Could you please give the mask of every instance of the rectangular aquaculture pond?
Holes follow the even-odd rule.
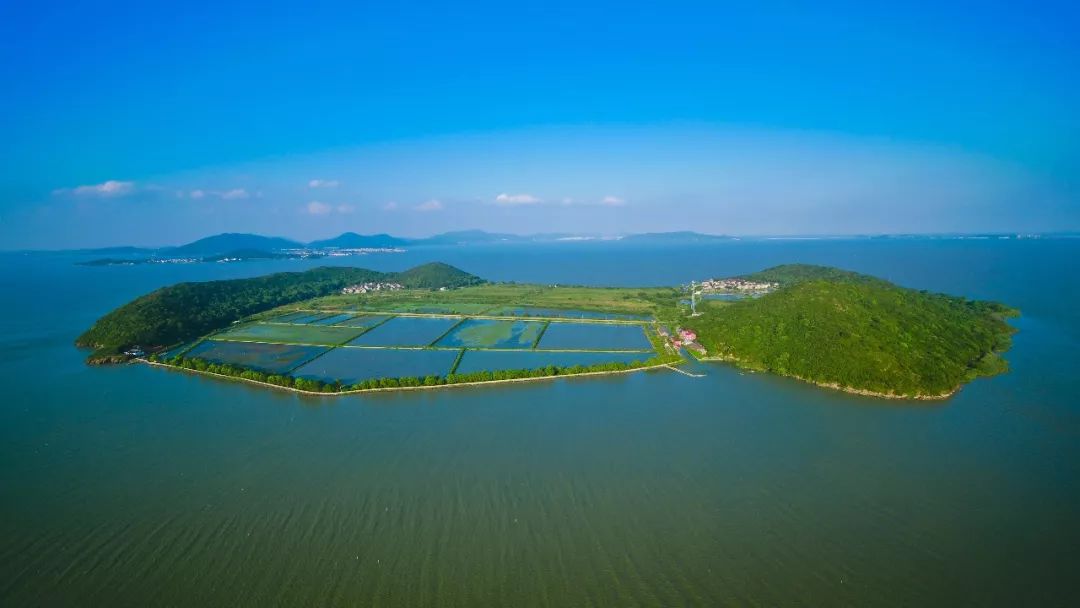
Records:
[[[291,323],[298,319],[310,316],[312,313],[309,311],[297,311],[277,316],[270,319],[267,321],[278,323]]]
[[[414,302],[390,300],[385,302],[377,300],[371,300],[358,306],[359,310],[374,312],[394,313],[395,312],[425,314],[472,315],[481,313],[493,307],[491,303],[448,302]]]
[[[436,346],[508,349],[531,349],[542,331],[545,323],[537,321],[513,321],[478,319],[469,319],[460,324],[438,342]]]
[[[356,327],[369,328],[379,324],[388,319],[390,315],[358,315],[346,320],[336,323],[337,325],[351,327]]]
[[[449,350],[381,349],[365,349],[342,347],[333,350],[295,371],[294,376],[331,382],[339,380],[344,384],[353,384],[368,379],[437,376],[444,376],[448,373],[460,351]]]
[[[289,320],[289,323],[300,324],[312,324],[336,315],[336,313],[316,312],[308,312],[306,315]]]
[[[526,306],[506,306],[492,310],[487,313],[493,316],[547,317],[556,318],[597,320],[614,320],[643,321],[650,320],[649,316],[618,313],[563,309]]]
[[[311,324],[318,325],[338,325],[352,317],[351,314],[340,313],[312,321]]]
[[[455,372],[463,374],[475,372],[526,369],[537,369],[549,366],[566,367],[577,365],[587,366],[597,364],[617,362],[630,364],[635,361],[644,361],[652,357],[654,353],[582,352],[507,351],[466,351]]]
[[[396,317],[376,327],[348,344],[357,346],[428,346],[438,339],[452,327],[462,320],[458,318],[428,317]]]
[[[281,325],[256,323],[237,327],[213,337],[219,340],[240,340],[334,345],[341,344],[350,340],[363,332],[364,328],[322,326],[314,325]]]
[[[227,363],[264,372],[283,374],[325,352],[328,348],[319,346],[303,346],[280,344],[233,342],[224,342],[212,340],[205,340],[186,353],[185,357],[195,357],[217,363]]]
[[[542,349],[593,350],[651,350],[652,346],[646,337],[642,325],[621,325],[609,324],[552,322],[544,333],[537,348]]]

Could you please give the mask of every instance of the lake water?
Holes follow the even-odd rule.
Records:
[[[749,241],[672,249],[633,249],[613,244],[433,249],[333,261],[393,270],[439,259],[494,280],[658,286],[742,273],[785,262],[827,263],[879,275],[907,286],[1004,301],[1023,309],[1007,375],[977,381],[941,405],[895,403],[830,392],[785,379],[739,372],[722,364],[700,365],[704,379],[666,371],[499,386],[331,398],[308,397],[142,366],[87,368],[71,340],[101,314],[141,293],[179,281],[249,276],[318,263],[279,261],[181,266],[77,267],[69,254],[0,254],[0,348],[5,395],[0,401],[0,605],[679,606],[683,605],[1062,606],[1076,603],[1080,564],[1080,241]]]

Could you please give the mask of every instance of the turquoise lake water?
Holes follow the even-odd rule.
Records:
[[[0,254],[0,348],[5,396],[0,402],[0,606],[301,605],[426,606],[1064,606],[1076,604],[1080,561],[1080,240],[825,240],[821,241],[747,241],[671,249],[635,249],[615,244],[431,249],[331,260],[392,271],[439,259],[491,279],[567,284],[662,285],[748,272],[783,262],[827,263],[879,275],[907,286],[1002,301],[1023,309],[1007,375],[976,381],[947,402],[912,404],[857,397],[716,364],[694,366],[701,379],[666,371],[510,385],[331,398],[308,397],[142,366],[86,367],[71,341],[100,315],[138,295],[174,282],[245,276],[318,265],[312,262],[278,261],[181,266],[79,267],[69,254]]]

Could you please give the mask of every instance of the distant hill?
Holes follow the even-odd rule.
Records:
[[[778,283],[785,286],[811,281],[862,282],[884,282],[883,280],[875,277],[832,267],[806,264],[784,264],[741,277],[748,280]]]
[[[441,287],[460,287],[481,284],[484,280],[448,264],[437,262],[432,262],[398,273],[390,275],[389,279],[398,282],[407,287],[435,289]]]
[[[224,260],[245,260],[268,259],[276,259],[297,258],[302,256],[295,253],[283,253],[275,251],[268,251],[257,249],[240,249],[204,257],[202,261],[213,262]]]
[[[236,251],[257,251],[270,252],[307,247],[317,249],[403,248],[409,247],[467,245],[474,244],[523,243],[591,240],[601,240],[600,236],[595,234],[555,233],[541,233],[526,235],[488,232],[481,230],[462,230],[443,233],[423,238],[408,238],[382,233],[368,235],[346,232],[332,238],[316,240],[307,244],[281,237],[272,237],[246,233],[225,233],[203,238],[184,245],[156,250],[161,255],[186,256],[203,256],[218,255]],[[618,239],[610,238],[602,239],[639,244],[652,244],[702,243],[729,240],[733,237],[704,234],[688,231],[628,234]],[[97,250],[84,251],[103,254],[124,254],[147,253],[155,250],[131,247],[115,247]]]
[[[387,248],[404,247],[411,242],[407,239],[392,236],[384,233],[369,235],[363,235],[352,232],[346,232],[334,238],[313,241],[307,244],[312,248],[336,248],[341,249],[374,248]]]
[[[1013,330],[1003,319],[1019,313],[1003,305],[904,288],[881,279],[835,268],[798,264],[773,267],[744,278],[779,282],[782,287],[766,295],[712,308],[698,316],[685,318],[684,325],[696,331],[709,356],[734,362],[744,368],[792,376],[822,385],[875,395],[915,397],[945,397],[975,377],[1004,372],[1008,365],[998,354],[1008,348]]]
[[[239,233],[226,233],[208,237],[166,251],[171,255],[183,254],[188,255],[209,255],[244,250],[255,250],[270,251],[303,247],[301,243],[280,237],[270,237],[253,234]]]

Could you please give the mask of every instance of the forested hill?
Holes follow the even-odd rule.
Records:
[[[784,286],[788,286],[810,281],[826,281],[863,283],[874,282],[888,285],[886,281],[872,276],[832,267],[807,264],[786,264],[777,266],[741,277],[748,280],[779,283]]]
[[[696,330],[709,355],[732,360],[743,367],[797,377],[813,382],[851,390],[898,396],[921,397],[944,396],[979,375],[992,375],[1008,368],[998,353],[1008,348],[1013,330],[1003,319],[1018,312],[998,303],[979,301],[899,287],[884,280],[837,269],[813,266],[792,265],[773,268],[747,277],[781,283],[781,287],[768,295],[708,309],[703,316],[687,319],[686,325]]]
[[[483,283],[482,279],[447,264],[430,263],[399,273],[384,273],[365,269],[341,267],[323,267],[301,272],[286,272],[251,278],[203,282],[184,283],[162,288],[134,300],[105,315],[76,340],[76,345],[95,349],[88,360],[92,362],[107,362],[119,359],[122,352],[135,344],[151,350],[189,340],[226,326],[243,317],[281,305],[334,293],[349,285],[371,281],[396,282],[412,288],[458,287]]]

